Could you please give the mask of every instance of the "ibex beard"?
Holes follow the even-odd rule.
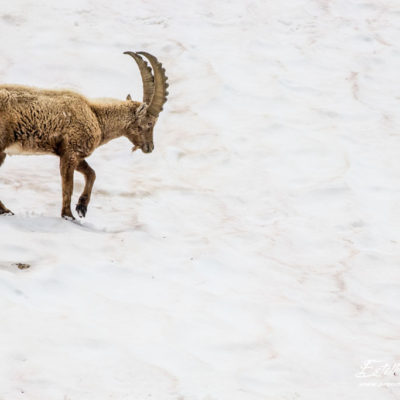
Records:
[[[7,155],[44,154],[58,155],[60,162],[60,169],[62,184],[62,202],[61,217],[68,219],[74,219],[71,209],[71,198],[73,190],[73,178],[75,170],[81,172],[85,179],[85,186],[76,206],[77,213],[81,218],[86,215],[95,178],[95,172],[85,160],[98,147],[118,137],[125,136],[134,144],[133,150],[140,149],[145,153],[150,153],[154,150],[153,137],[153,130],[168,95],[167,89],[168,85],[165,70],[154,56],[146,52],[125,52],[137,62],[143,83],[143,102],[133,101],[129,94],[125,101],[116,100],[105,102],[91,101],[77,93],[70,91],[45,90],[15,85],[0,85],[0,167]],[[14,214],[3,204],[0,200],[0,214]],[[150,62],[150,67],[145,59]]]

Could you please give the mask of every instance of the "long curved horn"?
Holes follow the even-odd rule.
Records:
[[[141,74],[143,86],[143,102],[149,105],[153,97],[155,84],[151,69],[146,61],[136,53],[127,50],[124,54],[128,54],[135,60],[138,65]]]
[[[167,100],[168,93],[167,88],[168,88],[167,77],[165,74],[165,70],[160,62],[152,55],[146,52],[141,51],[136,53],[145,56],[149,60],[154,72],[154,81],[155,85],[154,94],[152,98],[151,102],[148,108],[148,112],[156,118],[162,110],[164,105]]]

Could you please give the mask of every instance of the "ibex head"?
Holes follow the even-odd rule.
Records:
[[[140,148],[144,153],[150,153],[154,149],[153,138],[153,129],[164,104],[167,100],[168,91],[167,90],[168,85],[165,70],[155,56],[145,52],[132,52],[128,51],[124,53],[130,55],[137,63],[140,71],[143,83],[143,102],[139,106],[135,108],[134,115],[128,128],[126,136],[135,146],[133,150]],[[148,64],[140,55],[147,57],[152,67],[154,74]],[[126,101],[132,101],[129,94]]]

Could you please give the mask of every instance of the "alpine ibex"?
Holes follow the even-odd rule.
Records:
[[[154,149],[153,138],[153,129],[168,95],[167,89],[168,85],[165,70],[154,56],[146,52],[128,52],[123,53],[132,56],[139,68],[143,84],[143,103],[132,101],[130,94],[125,101],[112,100],[107,102],[91,101],[79,94],[69,91],[44,90],[16,85],[0,85],[0,166],[7,155],[24,154],[53,154],[59,156],[62,185],[62,204],[61,217],[68,219],[74,219],[71,209],[71,197],[73,190],[73,178],[75,169],[85,176],[85,186],[76,207],[79,217],[85,217],[95,178],[95,173],[85,160],[96,148],[117,137],[125,136],[134,144],[133,151],[139,148],[145,153],[150,153]],[[0,214],[13,214],[10,210],[0,201]],[[146,57],[150,62],[152,69],[142,57]]]

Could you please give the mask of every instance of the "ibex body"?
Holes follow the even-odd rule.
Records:
[[[60,157],[60,170],[62,181],[62,208],[61,215],[65,218],[73,219],[70,205],[73,188],[73,177],[75,169],[85,175],[85,187],[76,207],[79,216],[85,216],[95,178],[95,173],[85,160],[97,147],[117,137],[125,136],[135,145],[134,149],[139,148],[145,153],[149,153],[154,149],[153,140],[153,129],[168,94],[165,71],[155,57],[145,52],[125,52],[134,58],[139,67],[143,82],[143,103],[132,101],[129,95],[126,101],[95,102],[87,99],[79,94],[69,91],[44,90],[14,85],[0,85],[0,166],[8,154],[53,154]],[[10,210],[0,201],[0,214],[12,214]],[[141,55],[147,57],[153,67],[153,73]]]

